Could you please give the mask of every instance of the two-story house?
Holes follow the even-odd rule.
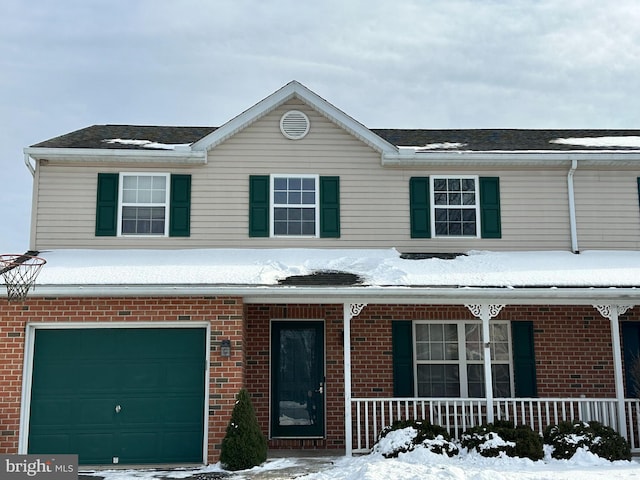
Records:
[[[82,464],[206,463],[216,461],[238,390],[247,388],[271,449],[335,449],[349,454],[367,451],[382,428],[398,418],[422,418],[444,425],[454,434],[481,422],[507,419],[541,429],[562,419],[598,420],[618,428],[639,450],[638,351],[640,344],[640,131],[516,130],[371,130],[299,83],[291,82],[218,128],[96,125],[25,148],[25,161],[34,178],[30,250],[48,261],[25,302],[0,303],[1,361],[0,451],[8,453],[78,453]]]

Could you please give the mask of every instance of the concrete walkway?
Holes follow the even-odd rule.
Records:
[[[125,467],[115,470],[88,469],[83,471],[82,466],[78,476],[78,480],[138,480],[169,480],[173,479],[180,480],[285,480],[294,479],[331,468],[338,459],[342,458],[343,452],[335,450],[312,450],[307,451],[295,450],[285,450],[283,451],[269,451],[269,456],[267,462],[259,467],[248,470],[233,472],[207,472],[198,467],[188,468],[183,467],[177,468],[150,467],[130,468]]]

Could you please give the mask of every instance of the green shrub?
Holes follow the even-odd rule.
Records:
[[[493,424],[485,424],[469,429],[461,435],[461,446],[470,450],[475,450],[485,457],[496,457],[503,453],[510,457],[521,457],[533,460],[540,460],[544,457],[542,438],[528,426],[520,425],[514,427],[513,423],[505,421],[498,421]]]
[[[589,422],[575,421],[573,422],[562,422],[557,425],[548,426],[544,431],[544,442],[554,448],[551,455],[554,459],[571,459],[579,448],[584,448],[598,456],[611,461],[618,460],[630,460],[631,456],[629,443],[620,435],[610,427],[605,426],[598,422]]]
[[[247,391],[243,388],[239,393],[221,447],[220,462],[224,468],[232,471],[247,469],[261,464],[267,460],[267,441],[260,429],[252,402]]]
[[[386,437],[392,432],[409,428],[413,428],[416,432],[415,437],[411,439],[408,443],[402,444],[394,445],[392,450],[386,449],[382,454],[387,458],[397,457],[401,453],[412,451],[418,446],[426,448],[430,451],[437,454],[445,454],[450,457],[458,454],[460,449],[451,441],[451,437],[445,428],[422,420],[402,420],[394,422],[391,426],[387,427],[381,432],[377,443],[373,451],[380,450],[380,441]]]

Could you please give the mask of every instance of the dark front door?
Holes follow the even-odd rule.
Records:
[[[324,437],[325,388],[324,381],[324,321],[274,321],[272,325],[271,348],[271,377],[272,384],[271,407],[271,437],[293,437],[297,438],[310,437]]]
[[[32,382],[28,453],[41,454],[65,453],[78,454],[80,464],[127,464],[201,462],[203,457],[205,360],[206,330],[199,328],[153,328],[89,329],[40,329],[36,331]]]

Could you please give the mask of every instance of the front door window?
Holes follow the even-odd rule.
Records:
[[[278,321],[272,323],[272,339],[271,343],[272,359],[271,367],[272,385],[271,418],[271,431],[273,437],[324,437],[324,323],[320,321]]]

